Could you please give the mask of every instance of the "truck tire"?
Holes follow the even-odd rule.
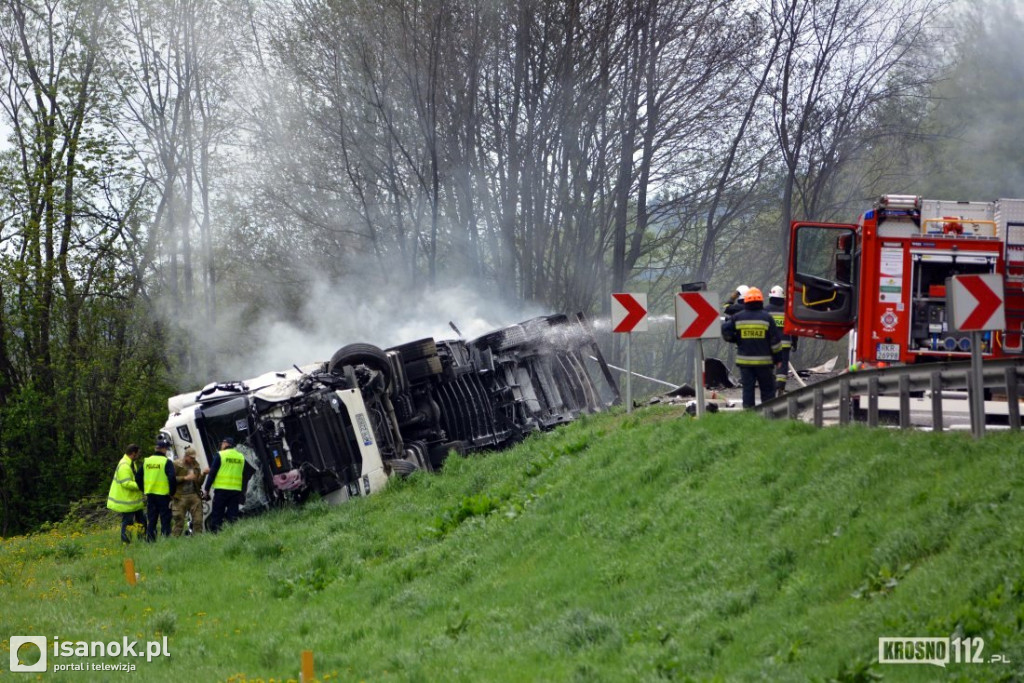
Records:
[[[362,343],[353,343],[345,346],[338,350],[331,358],[328,364],[328,372],[338,375],[342,374],[342,368],[347,365],[365,365],[379,371],[385,376],[386,384],[390,385],[392,381],[392,371],[386,355],[381,349],[373,345]]]
[[[468,450],[468,445],[465,441],[457,440],[443,443],[430,449],[429,456],[431,464],[435,471],[439,471],[442,467],[444,462],[447,458],[452,450],[461,456],[465,456]]]
[[[429,377],[439,375],[443,372],[443,367],[440,359],[437,355],[421,359],[405,364],[405,372],[410,382],[414,382]]]
[[[426,338],[400,345],[389,349],[400,353],[403,361],[407,364],[413,361],[437,355],[437,346],[434,338]]]
[[[407,460],[396,459],[388,461],[388,462],[394,474],[402,478],[407,477],[420,469],[416,464]]]

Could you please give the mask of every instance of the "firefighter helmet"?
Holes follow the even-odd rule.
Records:
[[[759,302],[763,302],[763,295],[760,289],[752,287],[747,290],[743,299],[744,303]]]
[[[785,298],[784,291],[781,285],[777,285],[772,287],[769,293],[769,298]]]
[[[741,302],[745,301],[745,296],[751,287],[744,285],[739,285],[736,289],[737,297],[737,301]]]

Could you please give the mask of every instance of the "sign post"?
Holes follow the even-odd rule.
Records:
[[[695,386],[697,405],[697,417],[702,416],[705,411],[702,338],[721,338],[721,322],[718,311],[719,303],[717,294],[704,291],[684,291],[677,294],[675,302],[676,333],[678,339],[696,339],[695,356]]]
[[[617,333],[626,333],[626,396],[627,414],[632,412],[632,401],[631,380],[632,376],[631,359],[631,332],[636,331],[647,331],[649,326],[647,316],[647,295],[643,293],[632,294],[626,293],[613,293],[611,303],[611,314],[612,332]]]
[[[1003,282],[1001,274],[991,274],[951,276],[947,281],[952,324],[955,329],[962,332],[971,332],[971,370],[969,376],[970,415],[973,436],[983,438],[985,431],[984,390],[983,384],[982,355],[983,332],[1001,330],[1006,328]]]

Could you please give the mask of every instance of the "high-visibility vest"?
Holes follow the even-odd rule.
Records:
[[[229,448],[220,452],[220,465],[211,488],[215,490],[220,489],[236,491],[242,491],[243,474],[245,462],[244,456],[238,451],[233,448]]]
[[[108,493],[107,508],[121,513],[137,511],[143,509],[143,493],[139,489],[135,480],[134,463],[128,455],[124,455],[118,464]]]
[[[144,488],[146,494],[169,495],[170,491],[169,484],[166,474],[167,456],[156,454],[147,457],[144,461]]]

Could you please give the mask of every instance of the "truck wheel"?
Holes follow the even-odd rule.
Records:
[[[443,443],[430,449],[429,456],[431,465],[435,471],[441,470],[444,462],[453,450],[460,456],[465,456],[468,449],[468,444],[464,441],[458,440]]]
[[[426,338],[394,347],[388,350],[396,351],[401,354],[403,362],[407,363],[424,358],[432,357],[437,355],[437,347],[434,338]]]
[[[393,378],[391,368],[386,355],[381,349],[373,345],[362,343],[355,343],[344,346],[333,355],[328,364],[328,372],[338,375],[342,374],[342,368],[347,365],[365,365],[382,373],[385,377],[385,383],[390,386]]]
[[[419,470],[419,467],[414,463],[407,460],[397,459],[388,461],[393,473],[402,478],[408,477],[410,475]]]
[[[443,366],[439,357],[435,356],[420,359],[406,364],[405,369],[407,377],[410,382],[415,382],[421,379],[441,374],[443,370]]]

